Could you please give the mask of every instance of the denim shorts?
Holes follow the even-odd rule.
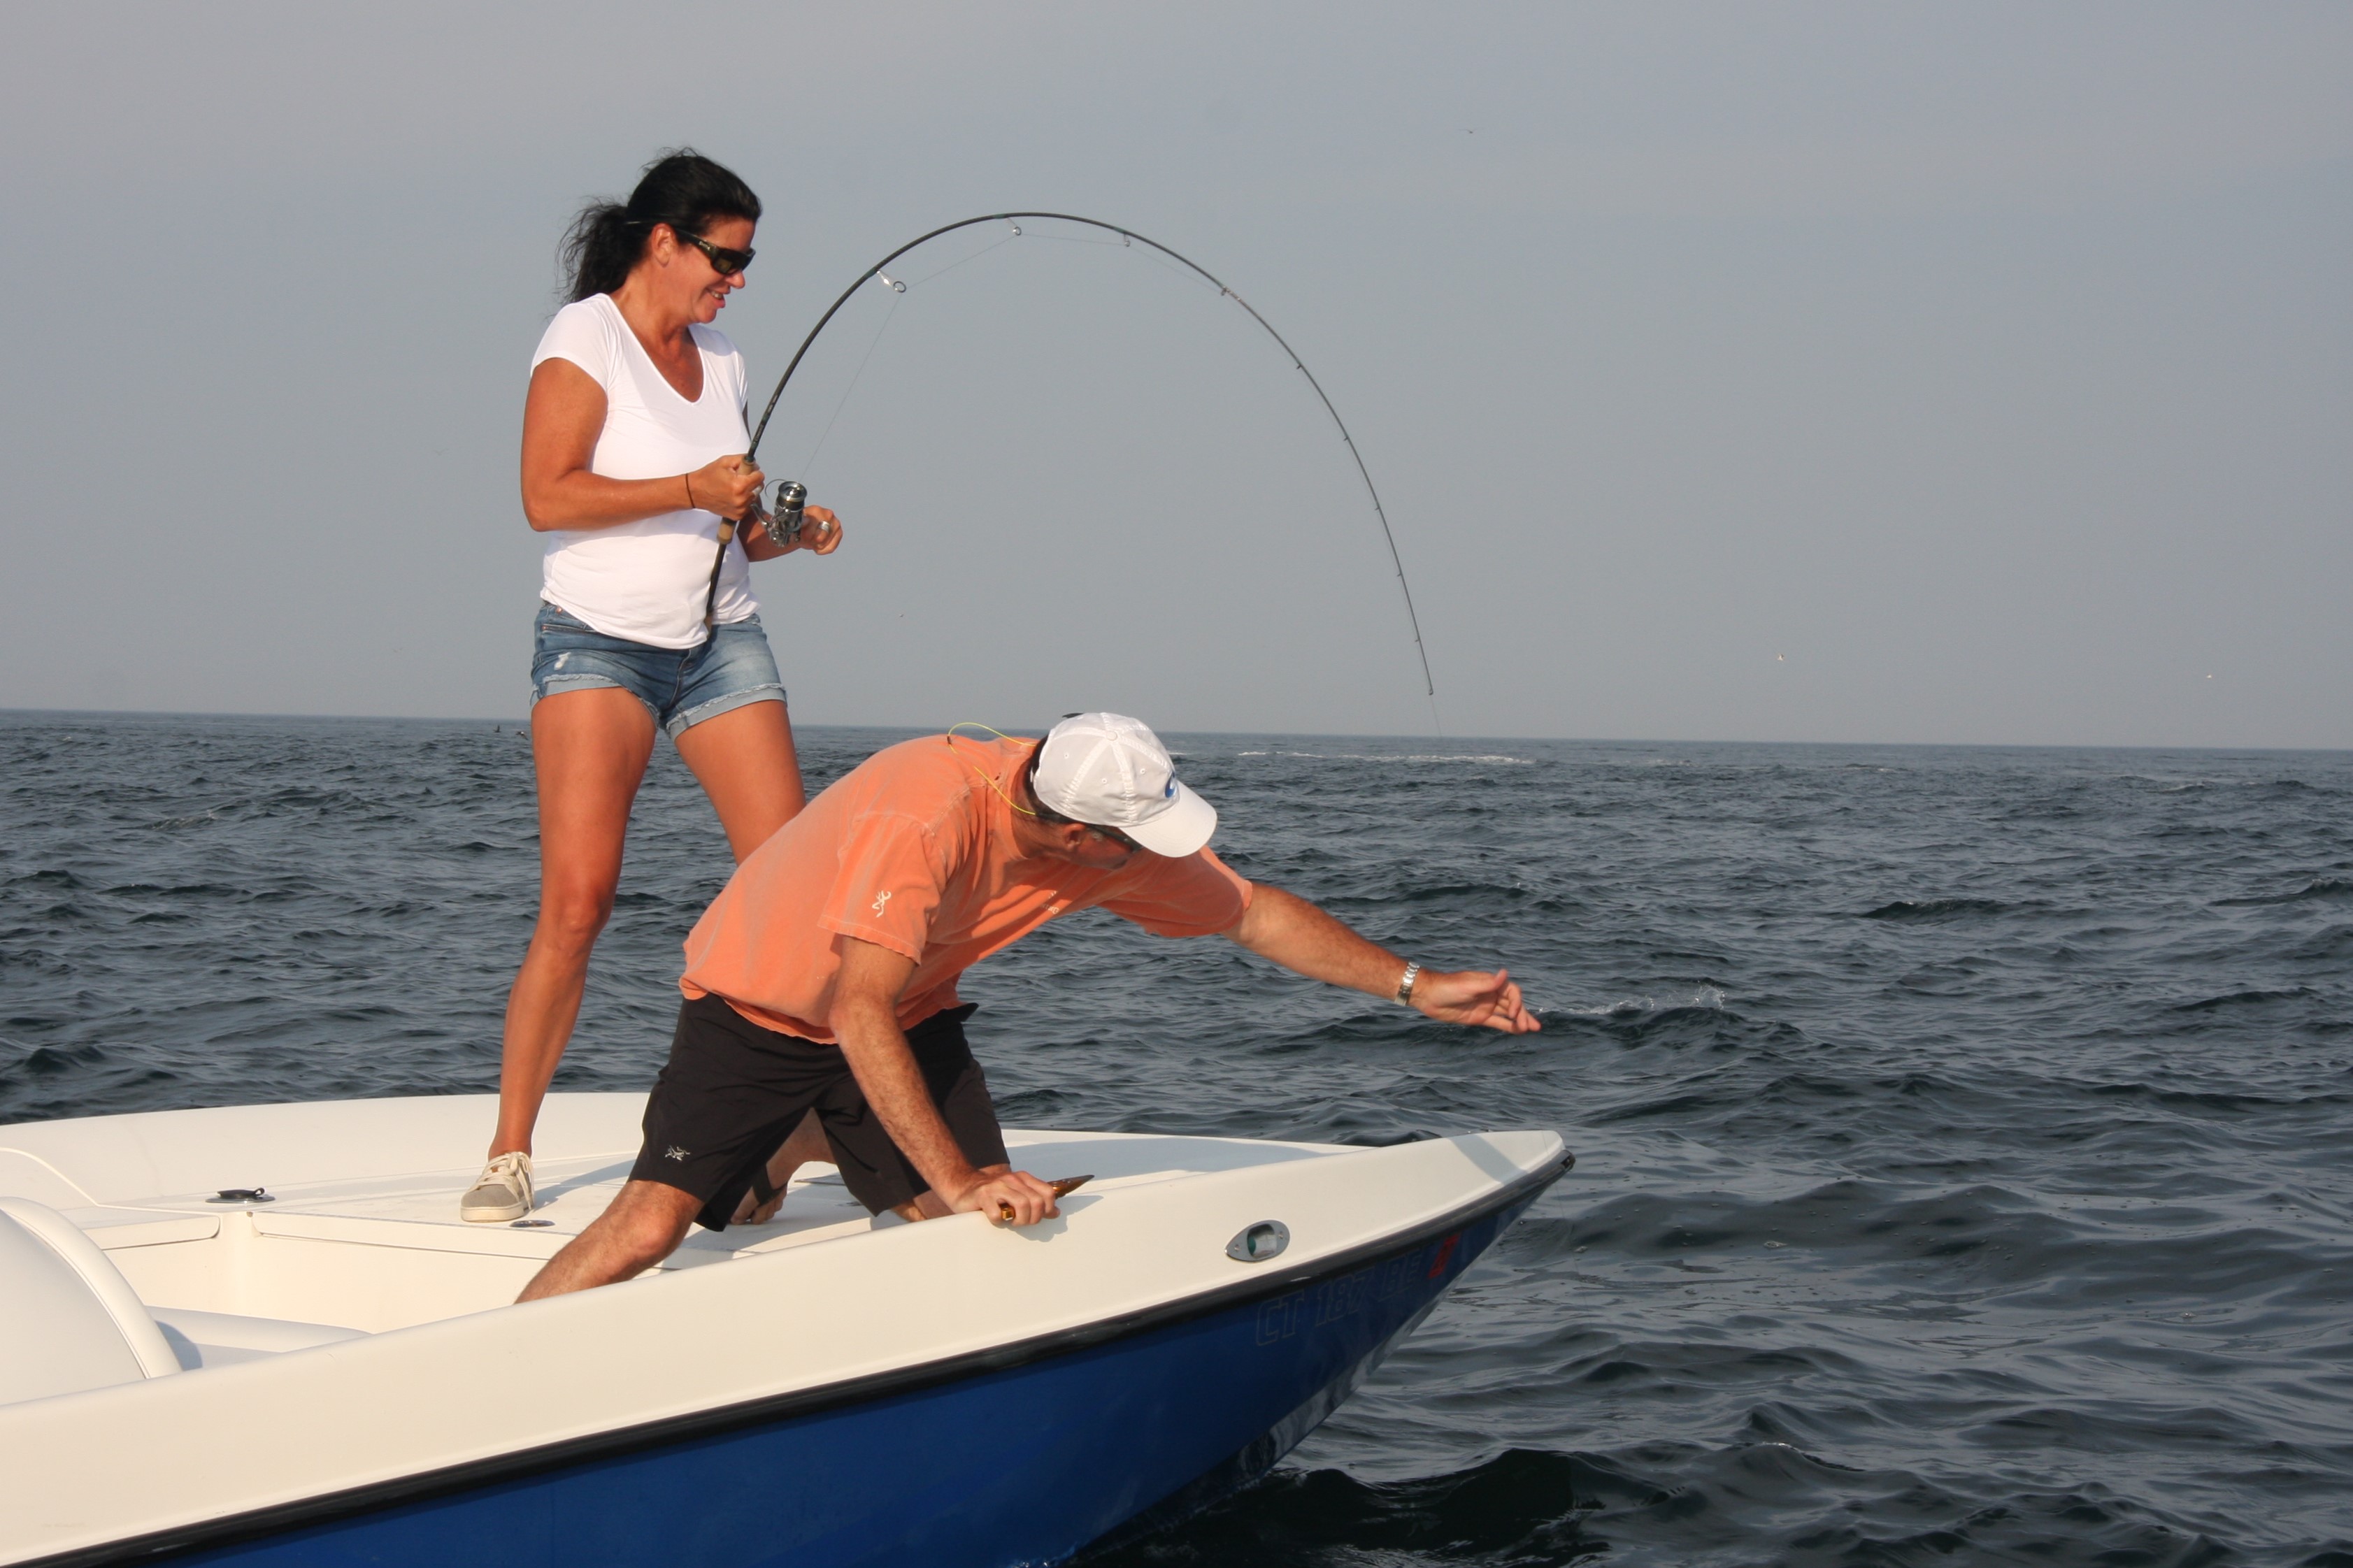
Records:
[[[786,701],[786,691],[758,615],[716,626],[711,637],[691,649],[668,649],[600,633],[555,605],[543,601],[538,607],[532,672],[533,702],[567,691],[616,687],[638,698],[672,738],[694,724],[756,701]]]

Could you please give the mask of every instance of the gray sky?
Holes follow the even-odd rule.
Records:
[[[521,521],[512,468],[529,353],[554,302],[554,242],[584,196],[623,194],[656,148],[687,142],[737,168],[769,205],[751,286],[723,316],[763,391],[831,295],[891,247],[950,219],[1010,206],[1075,210],[1152,234],[1225,277],[1291,339],[1348,419],[1395,521],[1453,734],[2335,747],[2353,733],[2353,6],[2046,5],[1534,6],[10,5],[0,68],[0,284],[10,348],[0,386],[0,705],[512,717],[522,712],[539,548]],[[802,722],[1037,724],[1076,707],[1124,708],[1166,728],[1426,732],[1430,726],[1394,580],[1354,470],[1307,387],[1235,307],[1121,248],[1056,242],[1043,226],[890,304],[879,288],[852,302],[797,378],[762,456],[845,515],[843,552],[759,568],[754,581]],[[916,279],[978,249],[974,239],[909,258]],[[808,458],[871,341],[875,353],[813,465]]]

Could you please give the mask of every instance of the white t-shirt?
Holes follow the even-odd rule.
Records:
[[[624,480],[690,474],[719,458],[746,451],[746,372],[742,355],[725,336],[708,325],[690,324],[703,365],[702,396],[691,404],[680,395],[654,365],[610,297],[601,294],[563,307],[550,321],[531,363],[560,357],[580,367],[604,389],[608,410],[589,466],[594,474]],[[687,649],[705,641],[704,602],[722,520],[711,510],[681,509],[595,531],[554,531],[545,535],[543,597],[603,634],[666,648]],[[740,540],[729,546],[714,606],[719,624],[739,622],[758,611],[748,586],[748,565]]]

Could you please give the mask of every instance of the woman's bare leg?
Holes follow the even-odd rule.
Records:
[[[540,700],[532,712],[531,732],[537,779],[542,863],[541,903],[533,939],[510,995],[503,1035],[499,1120],[489,1154],[530,1151],[536,1117],[577,1017],[590,952],[612,909],[631,807],[654,746],[654,721],[643,704],[621,689],[599,688],[557,694]]]
[[[746,704],[690,727],[676,737],[677,749],[713,804],[738,863],[802,809],[805,796],[786,705],[765,700]]]
[[[500,1116],[489,1154],[531,1150],[535,1120],[577,1017],[590,952],[612,910],[631,808],[656,741],[653,718],[636,698],[617,689],[598,688],[545,698],[533,710],[532,734],[538,780],[543,864],[541,908],[530,948],[510,995],[502,1049]],[[748,704],[691,727],[678,737],[679,751],[711,796],[739,860],[799,811],[804,796],[786,706],[765,701]]]

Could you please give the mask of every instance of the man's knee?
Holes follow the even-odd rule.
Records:
[[[662,1261],[682,1242],[702,1204],[691,1194],[659,1183],[633,1180],[627,1184],[603,1218],[610,1246],[644,1268]]]
[[[556,1254],[526,1285],[518,1300],[529,1301],[631,1279],[667,1258],[682,1239],[700,1205],[691,1195],[659,1184],[631,1181],[596,1219]]]

